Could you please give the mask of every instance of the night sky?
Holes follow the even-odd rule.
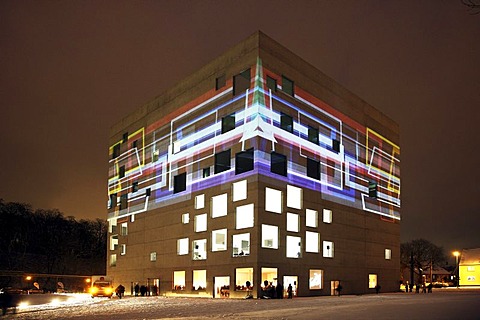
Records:
[[[258,30],[267,34],[400,124],[402,217],[401,224],[401,242],[422,237],[449,250],[480,247],[480,135],[478,131],[480,120],[480,14],[474,15],[458,0],[405,1],[152,1],[1,1],[0,8],[0,199],[29,203],[35,208],[58,209],[68,216],[106,219],[109,129],[117,121]]]

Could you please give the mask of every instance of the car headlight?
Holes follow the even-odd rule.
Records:
[[[111,294],[113,292],[112,288],[105,288],[105,293],[107,294]]]
[[[97,293],[98,292],[98,288],[96,287],[91,287],[90,289],[90,293],[93,294]]]

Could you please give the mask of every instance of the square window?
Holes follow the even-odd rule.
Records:
[[[317,180],[320,180],[320,162],[309,158],[307,158],[307,176],[313,178]]]
[[[299,215],[294,213],[290,213],[288,211],[286,216],[287,218],[287,223],[286,230],[288,231],[295,232],[299,232]]]
[[[226,171],[230,169],[231,151],[230,149],[215,154],[215,161],[214,172],[215,174],[220,173]]]
[[[265,210],[268,211],[281,214],[283,206],[282,205],[283,200],[282,197],[282,191],[266,187],[265,190]]]
[[[250,171],[254,169],[254,150],[255,149],[251,148],[250,149],[237,153],[235,159],[235,174],[239,174]]]
[[[235,113],[233,113],[231,114],[226,116],[222,118],[222,125],[221,132],[222,134],[230,131],[234,129],[235,129],[235,123],[236,125],[235,118]]]
[[[110,238],[110,250],[112,250],[112,251],[117,249],[118,247],[118,235],[112,235]]]
[[[216,230],[212,231],[212,250],[213,252],[218,251],[222,251],[227,250],[227,229],[219,229],[221,230]]]
[[[151,252],[150,255],[150,261],[156,261],[157,259],[157,253],[155,252]]]
[[[205,205],[205,195],[203,194],[199,195],[198,194],[195,198],[195,209],[203,209]]]
[[[125,132],[122,137],[122,143],[126,143],[128,140],[128,132]]]
[[[323,221],[324,223],[328,223],[328,224],[332,223],[332,210],[327,209],[323,209]]]
[[[127,222],[123,223],[122,222],[120,232],[122,236],[127,236],[128,234],[128,227]]]
[[[391,260],[391,249],[385,249],[385,259],[387,260]]]
[[[329,258],[333,258],[334,256],[334,243],[330,241],[323,241],[323,257]]]
[[[340,142],[339,140],[333,139],[332,142],[332,147],[333,151],[338,152],[340,152]]]
[[[128,205],[128,195],[126,194],[124,194],[120,196],[120,207],[121,211],[122,209],[126,209]]]
[[[241,234],[233,235],[232,239],[233,257],[248,255],[250,254],[250,234],[248,233],[245,233]]]
[[[293,118],[290,116],[284,113],[281,113],[280,118],[280,128],[291,133],[293,133]]]
[[[114,208],[117,204],[117,195],[116,193],[114,194],[110,194],[108,204],[108,209],[110,209]]]
[[[119,169],[119,178],[121,178],[125,177],[125,166],[121,166]]]
[[[240,229],[249,228],[254,226],[254,204],[250,204],[246,205],[240,206],[236,208],[236,229]]]
[[[236,282],[235,290],[251,290],[253,286],[253,268],[239,268],[235,269],[235,284]]]
[[[302,209],[303,195],[302,189],[291,185],[287,185],[287,207],[298,209]]]
[[[269,76],[267,76],[267,87],[273,91],[274,92],[278,91],[277,90],[277,83],[276,79],[273,78]]]
[[[286,239],[286,257],[289,258],[301,258],[301,237],[291,236],[287,236]]]
[[[189,240],[188,238],[177,239],[177,254],[180,255],[184,255],[188,254]]]
[[[247,199],[247,180],[242,180],[232,184],[232,200],[233,202]]]
[[[173,289],[176,290],[184,290],[185,288],[185,276],[186,272],[184,271],[174,271],[173,276]]]
[[[308,141],[309,141],[317,145],[319,144],[319,133],[318,129],[308,126]]]
[[[121,145],[119,144],[117,144],[113,146],[112,156],[112,160],[113,159],[117,158],[120,154],[120,149]]]
[[[319,249],[320,243],[320,238],[319,233],[315,232],[306,231],[305,244],[305,251],[308,252],[315,253],[319,253],[320,247]]]
[[[282,91],[283,91],[288,94],[292,96],[294,96],[294,82],[286,77],[284,76],[282,76]]]
[[[306,209],[306,226],[316,228],[318,225],[318,212],[315,210],[310,209]]]
[[[195,232],[200,232],[207,231],[207,215],[206,213],[204,214],[197,215],[196,214],[194,223],[195,225]]]
[[[132,184],[132,193],[137,192],[139,188],[138,185],[138,181],[134,181]]]
[[[186,213],[182,214],[182,224],[188,224],[189,222],[189,213]]]
[[[199,239],[201,240],[197,240],[193,241],[193,260],[206,260],[207,256],[207,240],[205,239]]]
[[[323,270],[318,270],[320,269],[314,270],[316,269],[310,269],[309,272],[309,289],[312,290],[318,290],[323,289]]]
[[[174,188],[173,192],[176,193],[178,193],[186,190],[186,173],[184,173],[174,176]]]
[[[226,85],[226,75],[224,74],[216,78],[215,85],[215,89],[218,90]]]
[[[203,168],[203,178],[206,178],[210,176],[210,167],[206,167],[208,168]]]
[[[369,183],[369,197],[373,198],[377,198],[378,185],[377,182],[371,181]]]
[[[271,172],[277,174],[284,176],[287,176],[287,160],[286,156],[272,151],[271,156]]]
[[[111,254],[110,257],[110,267],[112,267],[116,266],[117,262],[117,255],[115,254]]]
[[[206,287],[207,282],[206,279],[207,275],[206,274],[206,270],[193,270],[193,290],[204,290]]]
[[[119,254],[124,255],[126,254],[126,244],[122,244],[121,247],[121,253]]]
[[[220,195],[212,197],[211,200],[211,217],[214,218],[220,217],[222,216],[226,216],[228,212],[228,197],[227,193],[225,193]]]
[[[279,230],[278,226],[277,226],[262,224],[262,248],[278,249],[279,243]]]
[[[369,274],[369,288],[371,289],[376,287],[377,285],[377,275],[375,274]]]
[[[248,89],[250,88],[250,68],[238,74],[233,77],[233,95],[237,95],[243,93]]]

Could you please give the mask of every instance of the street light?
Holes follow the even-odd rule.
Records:
[[[455,256],[456,262],[457,278],[456,280],[457,284],[457,289],[459,286],[459,272],[458,257],[460,256],[460,252],[458,251],[454,251],[453,254]]]

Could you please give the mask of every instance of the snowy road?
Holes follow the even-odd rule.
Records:
[[[87,299],[71,300],[72,304],[52,305],[22,309],[15,315],[8,315],[1,319],[113,319],[117,320],[136,319],[258,319],[266,320],[273,319],[390,319],[460,319],[464,320],[473,319],[480,319],[480,290],[440,290],[430,294],[399,293],[372,295],[332,297],[317,297],[277,300],[246,300],[224,299],[145,297],[128,297],[124,299]]]

